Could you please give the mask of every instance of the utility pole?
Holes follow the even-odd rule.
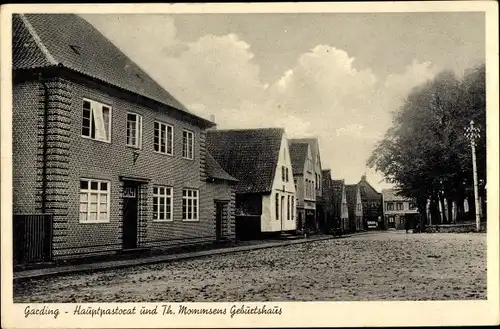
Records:
[[[479,206],[478,185],[477,171],[476,160],[476,155],[475,151],[476,141],[479,137],[480,129],[474,126],[474,122],[472,119],[470,122],[470,126],[466,128],[466,137],[470,140],[472,153],[473,173],[473,181],[475,205],[476,230],[478,233],[480,230],[480,215],[479,210],[480,204]]]

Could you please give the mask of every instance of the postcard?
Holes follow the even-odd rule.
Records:
[[[498,96],[498,3],[491,1],[298,3],[2,5],[1,110],[2,328],[317,327],[499,325]]]

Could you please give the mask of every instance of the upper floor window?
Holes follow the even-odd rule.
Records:
[[[417,208],[416,203],[412,202],[410,202],[409,205],[409,210],[415,210]]]
[[[109,214],[109,208],[110,184],[106,181],[90,179],[80,179],[80,212],[79,219],[80,223],[88,223],[109,222],[110,219]]]
[[[111,106],[100,103],[92,100],[84,99],[82,109],[82,126],[81,135],[88,138],[106,142],[110,142],[111,128]]]
[[[386,209],[390,211],[394,210],[394,203],[390,202],[389,201],[386,205]]]
[[[127,113],[127,126],[126,130],[127,134],[127,145],[136,148],[142,148],[142,116],[134,113]]]
[[[396,210],[403,210],[404,208],[403,209],[403,204],[402,202],[398,202],[396,205]]]
[[[173,155],[173,127],[162,122],[154,121],[154,151],[160,153],[164,154]]]
[[[194,133],[190,131],[184,130],[183,131],[183,158],[193,160],[194,158]]]
[[[192,189],[183,189],[182,210],[182,216],[183,220],[190,221],[198,221],[198,215],[199,195],[198,190]]]

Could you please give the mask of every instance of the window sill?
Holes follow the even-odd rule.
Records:
[[[126,146],[131,149],[135,150],[136,151],[141,151],[142,149],[142,147],[132,145],[128,145],[128,143]]]
[[[157,151],[153,151],[154,153],[165,156],[173,157],[173,153],[169,154],[170,153],[164,153]]]
[[[194,161],[194,158],[181,157],[183,158],[181,159],[192,161]]]
[[[82,135],[81,136],[81,137],[87,140],[91,140],[93,141],[100,142],[104,143],[111,144],[111,140],[110,139],[108,140],[101,140],[86,136]]]
[[[110,221],[108,220],[104,221],[79,221],[79,224],[95,224],[110,223]]]
[[[166,220],[154,219],[151,221],[154,223],[160,223],[173,222],[173,219]]]
[[[183,222],[199,222],[199,219],[182,219]]]

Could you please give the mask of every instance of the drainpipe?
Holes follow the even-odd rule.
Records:
[[[42,161],[42,182],[41,205],[41,212],[44,213],[46,212],[47,196],[47,152],[48,120],[48,112],[49,94],[48,89],[45,78],[44,78],[42,73],[39,73],[39,80],[43,86],[44,92],[44,100],[43,105],[44,103],[43,124],[43,138]]]

